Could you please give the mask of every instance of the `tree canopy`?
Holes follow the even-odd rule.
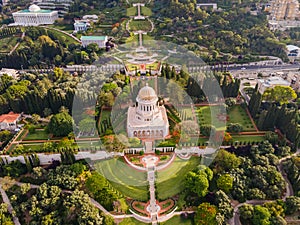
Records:
[[[293,87],[285,86],[276,86],[273,88],[269,88],[264,92],[263,97],[264,100],[273,102],[277,102],[281,104],[287,103],[292,100],[293,100],[298,97],[297,96],[296,92],[291,88]]]
[[[47,128],[49,133],[51,133],[55,136],[57,136],[61,137],[66,136],[71,132],[73,131],[73,126],[74,122],[72,117],[67,113],[66,112],[62,112],[62,113],[55,114],[55,115],[51,117],[50,121]]]

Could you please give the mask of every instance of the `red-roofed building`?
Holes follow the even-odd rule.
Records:
[[[17,129],[17,123],[20,119],[21,118],[21,114],[16,114],[18,113],[9,112],[11,113],[5,114],[0,115],[0,130],[13,130]]]

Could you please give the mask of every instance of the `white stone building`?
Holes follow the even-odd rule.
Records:
[[[272,77],[265,79],[258,79],[258,91],[262,94],[269,88],[274,88],[276,86],[290,86],[291,84],[291,83],[287,81],[280,77],[274,76],[276,77]]]
[[[135,137],[143,139],[162,139],[166,137],[169,133],[169,124],[165,107],[163,106],[159,106],[158,102],[158,98],[156,94],[154,89],[147,84],[145,87],[141,88],[136,99],[136,105],[133,107],[129,107],[128,111],[127,120],[127,131],[128,137]]]
[[[95,22],[97,22],[99,18],[98,17],[97,15],[93,14],[91,15],[85,15],[81,18],[84,20],[89,20]]]
[[[75,20],[74,25],[74,31],[76,32],[85,31],[90,27],[90,23],[89,23],[85,21],[79,20]]]
[[[58,18],[58,13],[57,11],[45,10],[41,10],[39,6],[35,5],[32,5],[27,9],[16,12],[12,14],[16,25],[29,26],[35,26],[45,24],[53,24]]]
[[[108,41],[108,37],[106,36],[82,36],[80,40],[81,40],[82,46],[85,47],[92,43],[96,43],[99,47],[100,48],[105,48],[106,46],[106,42]]]

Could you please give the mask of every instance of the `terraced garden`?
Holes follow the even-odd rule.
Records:
[[[126,15],[129,16],[136,16],[137,14],[137,7],[129,7],[131,8],[127,8]]]
[[[114,158],[112,159],[104,160],[96,163],[95,166],[96,171],[100,173],[110,181],[111,185],[119,191],[126,196],[137,200],[144,201],[148,201],[148,187],[147,176],[145,172],[138,171],[130,167],[121,159]]]
[[[151,23],[147,20],[134,20],[136,21],[131,21],[129,24],[130,30],[133,31],[140,31],[138,30],[146,31],[150,31],[152,27]]]
[[[35,132],[31,133],[29,132],[23,140],[45,140],[49,139],[49,134],[45,131],[47,130],[40,129],[42,130],[38,129],[40,130],[35,130]]]
[[[145,64],[145,70],[149,71],[150,69],[153,70],[158,70],[160,66],[160,63],[156,61],[156,62],[149,64]],[[135,69],[140,70],[140,66],[141,65],[137,64],[126,63],[126,67],[128,71],[134,71]]]
[[[256,131],[256,130],[253,125],[250,118],[249,117],[245,109],[243,108],[239,105],[234,105],[229,112],[229,118],[228,123],[240,123],[243,127],[245,132],[246,131]]]
[[[218,106],[201,106],[203,107],[199,107],[196,111],[198,113],[199,117],[199,121],[200,125],[203,124],[211,124],[212,122],[212,116],[214,119],[214,125],[218,131],[225,130],[226,130],[225,123],[221,120],[217,118],[220,116],[220,110],[219,112]],[[234,105],[229,111],[227,115],[228,117],[226,124],[233,123],[238,123],[242,125],[244,129],[244,131],[256,131],[245,109],[243,108],[239,105]]]
[[[12,36],[10,37],[5,37],[0,39],[0,53],[9,53],[18,42],[18,40],[21,38],[17,36]]]
[[[158,199],[166,199],[175,195],[181,192],[185,189],[184,182],[185,177],[186,173],[187,173],[192,170],[198,166],[200,162],[200,158],[196,157],[192,157],[189,161],[176,158],[170,166],[165,169],[161,171],[157,172],[157,187]]]
[[[144,16],[151,16],[152,14],[152,10],[150,8],[143,6],[141,8],[141,14]]]
[[[211,124],[216,127],[217,130],[219,131],[226,130],[226,122],[221,121],[217,118],[220,113],[219,108],[218,106],[204,106],[197,109],[196,110],[199,120],[199,124],[200,126],[204,124]],[[212,119],[213,117],[213,121]]]

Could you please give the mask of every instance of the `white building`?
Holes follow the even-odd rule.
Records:
[[[75,20],[74,25],[74,30],[75,32],[86,31],[90,26],[90,24],[88,22],[79,20]]]
[[[75,1],[71,0],[37,0],[32,2],[37,5],[42,9],[49,10],[58,11],[58,15],[61,17],[62,17],[66,14],[67,14],[71,5]]]
[[[292,45],[288,45],[286,46],[287,50],[287,54],[290,61],[294,61],[299,59],[300,57],[300,48],[298,46]]]
[[[266,79],[258,79],[258,91],[262,94],[269,88],[274,88],[276,86],[290,86],[290,82],[287,81],[280,77],[276,77],[270,77]]]
[[[0,130],[8,130],[12,131],[16,129],[17,129],[17,121],[18,123],[21,117],[21,114],[18,114],[11,112],[7,114],[4,114],[0,115]]]
[[[85,47],[92,43],[96,43],[99,47],[100,48],[105,48],[106,46],[106,42],[108,41],[108,37],[106,36],[82,36],[80,40],[81,40],[82,46]]]
[[[14,69],[4,68],[3,67],[0,71],[0,77],[4,75],[5,74],[14,78],[14,79],[18,79],[19,77],[19,71]]]
[[[198,3],[197,5],[196,3],[196,8],[212,8],[213,11],[216,11],[218,8],[217,3]]]
[[[136,99],[137,103],[134,107],[129,107],[128,111],[127,120],[127,129],[128,137],[136,137],[144,139],[161,139],[166,137],[169,133],[169,124],[165,107],[163,106],[159,106],[158,102],[158,98],[156,94],[154,89],[147,84],[145,87],[141,88]]]
[[[28,26],[35,26],[43,24],[53,24],[58,18],[58,13],[57,11],[45,10],[41,10],[39,6],[35,5],[32,5],[27,9],[16,12],[12,14],[15,22],[15,24],[19,25]]]
[[[89,20],[95,22],[97,22],[99,18],[98,17],[97,15],[93,14],[91,15],[86,15],[81,18],[84,20]]]

